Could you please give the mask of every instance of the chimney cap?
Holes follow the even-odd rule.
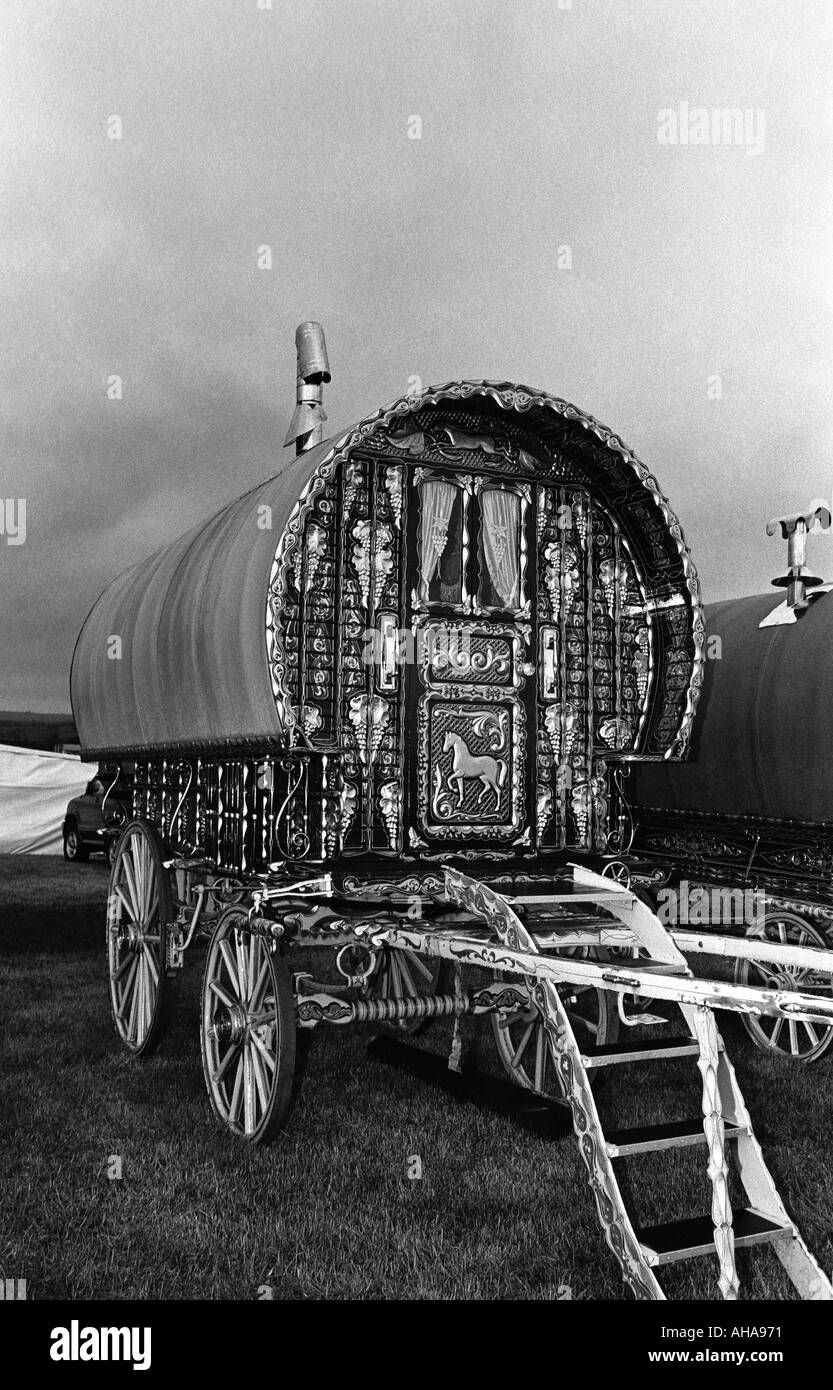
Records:
[[[831,527],[831,511],[828,503],[823,499],[816,498],[812,500],[805,511],[773,518],[766,523],[766,534],[773,537],[780,526],[782,538],[789,538],[794,532],[799,522],[803,522],[806,531],[813,535]]]
[[[322,402],[323,384],[331,380],[327,351],[323,327],[318,322],[308,321],[298,325],[295,336],[297,359],[296,390],[296,404],[284,444],[285,448],[294,442],[297,454],[304,452],[323,440],[323,425],[327,418]]]
[[[299,378],[307,383],[329,383],[331,379],[325,336],[322,325],[314,321],[306,321],[297,326],[295,337]]]

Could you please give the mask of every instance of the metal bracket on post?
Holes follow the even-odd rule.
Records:
[[[788,567],[786,572],[772,580],[773,586],[787,589],[787,599],[759,623],[760,628],[777,625],[794,623],[816,595],[829,591],[833,585],[824,582],[806,569],[806,539],[809,534],[817,534],[831,527],[831,511],[824,499],[814,499],[805,512],[789,514],[771,519],[766,526],[766,534],[773,537],[780,528],[781,537],[788,541]]]

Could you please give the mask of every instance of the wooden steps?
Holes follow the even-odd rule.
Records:
[[[665,1299],[654,1269],[705,1255],[716,1259],[718,1286],[723,1299],[735,1299],[739,1293],[735,1249],[771,1244],[801,1298],[833,1300],[833,1285],[818,1265],[789,1218],[763,1156],[735,1074],[718,1030],[712,1002],[683,1003],[691,971],[669,932],[648,907],[627,890],[611,889],[609,880],[577,866],[574,878],[581,891],[571,895],[553,895],[546,904],[585,901],[604,909],[630,929],[639,957],[630,970],[680,980],[680,997],[674,1001],[687,1031],[679,1035],[579,1047],[568,1013],[568,994],[549,977],[535,988],[534,996],[572,1120],[603,1234],[626,1283],[637,1299]],[[660,1115],[653,1123],[605,1132],[587,1072],[628,1063],[661,1063],[672,1059],[695,1060],[700,1075],[701,1115],[669,1122]],[[712,1196],[710,1214],[640,1226],[629,1213],[616,1171],[620,1161],[662,1151],[702,1147]],[[446,870],[446,892],[458,905],[479,913],[506,948],[540,955],[540,945],[512,905],[546,905],[541,897],[508,899],[456,870]],[[613,962],[599,970],[602,988],[627,982],[628,968]],[[743,1204],[733,1210],[729,1177],[730,1159],[744,1195]],[[637,1186],[638,1168],[631,1176],[631,1186]]]
[[[706,1141],[703,1126],[702,1115],[695,1118],[606,1131],[606,1145],[609,1155],[614,1158],[675,1148],[705,1145]],[[723,1128],[726,1140],[734,1139],[746,1131],[742,1127],[727,1122]]]
[[[689,1036],[682,1035],[678,1037],[635,1039],[598,1048],[586,1045],[581,1055],[585,1067],[589,1069],[631,1062],[648,1062],[674,1058],[695,1057],[699,1055],[698,1041]]]
[[[714,1231],[711,1217],[705,1216],[672,1221],[636,1230],[637,1237],[644,1252],[647,1263],[653,1268],[704,1256],[713,1256],[715,1252]],[[794,1226],[749,1207],[734,1210],[732,1226],[735,1249],[774,1242],[795,1236]]]

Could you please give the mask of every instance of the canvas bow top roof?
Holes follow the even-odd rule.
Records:
[[[833,601],[829,594],[816,600],[794,625],[759,628],[758,624],[779,602],[775,592],[711,604],[706,609],[707,652],[703,685],[687,764],[641,767],[635,772],[629,795],[639,806],[707,813],[833,822],[833,639]]]
[[[427,410],[452,402],[483,415],[485,433],[499,427],[501,417],[513,412],[546,441],[579,463],[596,490],[616,508],[625,497],[630,541],[650,574],[661,551],[677,588],[691,605],[696,628],[700,615],[698,580],[677,520],[650,473],[617,436],[576,407],[551,395],[508,383],[465,381],[429,388],[417,396],[406,396],[307,452],[289,458],[274,475],[111,583],[94,605],[78,637],[71,670],[71,701],[85,756],[238,745],[279,745],[289,732],[276,702],[268,658],[265,614],[276,554],[297,543],[297,521],[307,493],[354,449],[382,431],[408,462],[406,445],[396,445],[397,432],[413,431]]]

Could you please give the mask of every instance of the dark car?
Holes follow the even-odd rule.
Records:
[[[68,804],[63,824],[63,848],[64,858],[71,861],[84,861],[91,853],[98,852],[111,856],[122,827],[132,814],[132,789],[129,781],[121,777],[113,783],[112,775],[106,778],[99,774],[88,783],[83,795],[72,798]]]

